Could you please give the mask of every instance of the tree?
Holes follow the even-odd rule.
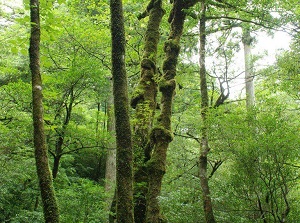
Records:
[[[159,79],[158,87],[161,94],[161,100],[160,102],[161,110],[152,129],[151,130],[149,139],[150,151],[152,151],[151,157],[147,163],[147,165],[149,184],[147,199],[146,222],[150,223],[154,223],[163,221],[160,211],[158,197],[161,192],[162,179],[166,171],[166,157],[169,144],[173,139],[173,134],[171,130],[171,122],[173,99],[176,86],[175,75],[176,77],[176,70],[180,48],[180,40],[183,32],[184,24],[187,15],[186,11],[194,5],[198,1],[190,1],[186,2],[182,1],[172,1],[172,8],[168,20],[170,24],[170,32],[167,40],[164,44],[164,48],[165,58],[163,62],[162,69],[163,72]]]
[[[30,68],[32,76],[32,104],[33,110],[34,142],[36,164],[43,205],[44,214],[45,222],[54,223],[59,223],[59,214],[58,207],[54,191],[52,179],[48,161],[48,156],[45,139],[44,128],[43,110],[42,97],[42,83],[40,71],[40,54],[39,50],[40,42],[40,25],[39,4],[39,0],[31,0],[30,3],[31,26],[30,45],[29,50],[30,64]]]
[[[106,160],[105,175],[105,188],[107,192],[111,193],[115,191],[116,175],[116,144],[114,139],[113,138],[109,144],[109,148],[107,154]],[[115,131],[115,120],[113,110],[113,95],[110,95],[107,104],[107,114],[108,118],[107,129],[114,137]],[[108,202],[109,207],[113,206],[112,205],[113,199],[109,197]],[[111,88],[112,90],[112,85]]]
[[[200,54],[199,60],[200,68],[200,80],[201,102],[201,116],[203,124],[201,131],[201,143],[199,163],[199,175],[201,184],[203,200],[203,208],[204,210],[206,223],[216,223],[215,218],[213,212],[212,203],[210,195],[210,191],[208,183],[208,177],[207,170],[208,160],[207,156],[210,150],[209,146],[208,137],[207,114],[209,106],[208,90],[207,86],[205,62],[206,52],[205,45],[206,47],[206,10],[207,4],[205,0],[201,1],[201,6],[200,23],[199,27],[200,31],[200,46],[199,50]]]
[[[251,56],[251,47],[253,40],[253,39],[250,34],[250,31],[248,27],[244,27],[243,29],[243,33],[242,42],[244,47],[244,51],[245,71],[245,76],[246,96],[246,104],[247,108],[250,108],[254,106],[255,97],[254,92],[254,81],[253,66],[253,62]]]
[[[165,12],[162,7],[162,0],[155,1],[151,0],[148,5],[144,13],[140,14],[139,19],[149,16],[147,27],[145,34],[143,58],[142,58],[140,70],[141,76],[138,84],[133,94],[131,101],[131,107],[135,109],[134,122],[134,128],[133,145],[135,157],[134,158],[134,185],[135,190],[134,194],[135,198],[135,206],[134,210],[135,216],[135,222],[145,222],[146,215],[148,186],[149,180],[147,170],[146,163],[151,157],[151,145],[149,145],[149,137],[150,131],[153,126],[154,116],[157,105],[157,98],[158,67],[156,63],[157,58],[158,45],[160,38],[160,31],[159,31],[162,18]]]
[[[299,38],[295,31],[299,30],[296,0],[270,1],[241,1],[221,0],[201,1],[207,5],[204,18],[200,0],[174,0],[164,4],[161,0],[133,1],[124,0],[124,11],[126,38],[126,73],[128,77],[128,94],[132,97],[131,106],[136,110],[130,110],[132,128],[133,168],[134,194],[133,192],[134,222],[205,222],[211,213],[217,222],[259,222],[276,223],[282,221],[299,222],[299,162],[297,158],[299,151],[299,117]],[[109,195],[105,192],[103,179],[115,171],[115,166],[105,165],[106,156],[114,159],[115,145],[110,144],[112,136],[108,131],[109,123],[107,114],[109,89],[108,78],[111,74],[110,54],[111,46],[109,5],[112,1],[86,0],[60,1],[41,1],[41,16],[43,20],[40,52],[41,58],[40,72],[43,79],[43,100],[45,133],[51,168],[59,170],[54,181],[56,195],[60,209],[60,222],[106,222],[108,214],[107,204]],[[28,6],[24,10],[8,4],[9,0],[0,3],[1,48],[0,53],[0,164],[0,221],[23,222],[43,222],[43,213],[34,162],[32,131],[32,103],[28,61]],[[248,27],[252,37],[270,28],[283,29],[294,33],[292,49],[282,52],[278,57],[275,65],[262,70],[254,66],[256,77],[256,105],[247,111],[244,98],[233,102],[229,96],[232,80],[244,73],[245,69],[236,55],[242,47],[242,29]],[[195,55],[199,55],[199,36],[203,42],[203,35],[207,38],[202,46],[205,53],[198,62]],[[166,17],[161,17],[165,10],[169,15],[170,28]],[[195,9],[188,8],[196,2]],[[199,33],[199,18],[202,25]],[[200,90],[199,77],[203,85]],[[203,18],[207,21],[203,27]],[[137,14],[140,9],[145,12]]]
[[[112,51],[112,71],[113,85],[114,105],[114,109],[116,128],[116,144],[117,148],[116,159],[116,208],[117,222],[124,222],[129,223],[134,222],[133,209],[133,175],[132,164],[133,160],[130,123],[129,118],[129,104],[127,86],[127,79],[125,67],[125,37],[124,24],[122,0],[113,0],[110,2],[111,18]]]

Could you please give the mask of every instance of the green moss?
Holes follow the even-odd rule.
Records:
[[[142,59],[141,63],[141,67],[145,69],[149,69],[149,70],[151,69],[156,70],[156,67],[154,61],[148,58],[143,58],[145,59]]]
[[[157,158],[152,157],[151,160],[149,160],[146,164],[147,169],[149,173],[155,173],[155,175],[162,175],[162,177],[165,173],[165,166],[161,165],[159,165],[159,159]]]
[[[175,39],[171,39],[166,41],[165,42],[164,47],[164,51],[167,52],[173,52],[177,54],[179,53],[180,49],[180,47],[178,41],[174,40]]]
[[[162,92],[169,93],[173,93],[174,89],[175,91],[176,85],[176,81],[173,79],[170,80],[162,79],[159,84],[159,90]]]
[[[157,125],[151,131],[150,136],[150,140],[154,143],[158,142],[159,140],[163,140],[169,142],[171,142],[172,141],[174,137],[171,131],[164,128],[163,126]]]
[[[144,92],[145,92],[144,88],[140,85],[138,85],[138,86],[134,91],[132,95],[132,98],[130,103],[131,107],[135,109],[139,101],[144,99]]]

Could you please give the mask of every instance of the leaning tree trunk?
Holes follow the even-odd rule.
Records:
[[[248,109],[254,106],[255,101],[254,88],[254,83],[253,66],[251,58],[251,45],[253,41],[253,38],[251,37],[249,28],[243,28],[243,36],[242,40],[244,48],[245,71],[245,77],[246,97],[246,105]]]
[[[54,191],[50,168],[49,167],[48,157],[45,139],[43,117],[42,90],[42,83],[40,71],[40,52],[39,48],[40,42],[40,28],[39,5],[39,0],[30,0],[31,29],[30,42],[29,52],[30,60],[30,68],[32,76],[32,96],[33,116],[34,138],[35,157],[36,163],[37,172],[43,205],[44,218],[46,223],[55,223],[59,222],[59,214],[58,207],[55,196]]]
[[[162,8],[162,0],[151,0],[146,9],[139,17],[139,19],[149,16],[148,24],[145,35],[144,51],[141,63],[141,77],[131,100],[131,106],[135,109],[135,113],[134,134],[133,141],[134,155],[134,167],[135,171],[134,176],[134,205],[135,203],[134,212],[135,223],[141,223],[145,222],[146,210],[146,195],[148,191],[148,179],[145,164],[150,158],[151,154],[151,147],[149,144],[149,133],[152,127],[155,110],[157,106],[156,100],[157,90],[157,68],[156,63],[157,47],[159,42],[160,36],[159,30],[161,21],[165,11]]]
[[[113,86],[114,106],[114,110],[116,126],[116,145],[117,149],[116,156],[116,210],[117,222],[119,223],[123,222],[130,223],[134,222],[133,209],[133,179],[132,164],[133,160],[132,155],[132,151],[131,132],[129,118],[129,104],[127,86],[127,79],[125,67],[125,39],[124,22],[122,0],[110,0],[111,22],[112,48],[112,70]]]
[[[201,131],[202,136],[201,141],[200,155],[199,164],[199,173],[202,192],[204,213],[205,215],[205,223],[214,223],[216,222],[214,217],[213,210],[208,181],[207,170],[207,163],[208,165],[207,157],[210,149],[208,143],[208,136],[207,115],[209,103],[206,75],[206,70],[205,63],[206,51],[205,47],[206,43],[206,4],[205,0],[201,0],[201,6],[200,29],[200,56],[199,60],[200,68],[200,78],[201,100],[201,116],[203,124]]]
[[[161,111],[153,128],[150,133],[149,145],[153,150],[151,158],[147,163],[148,181],[147,207],[146,212],[146,223],[157,223],[165,221],[161,215],[158,199],[161,191],[162,180],[166,170],[166,155],[169,144],[173,140],[173,135],[171,129],[171,119],[173,98],[176,86],[175,79],[177,62],[180,49],[180,39],[182,35],[184,22],[186,16],[185,9],[186,9],[194,5],[197,1],[192,1],[174,0],[172,9],[168,20],[171,24],[170,34],[167,41],[165,43],[164,49],[166,57],[163,64],[163,74],[160,78],[159,85],[159,90],[162,94],[161,99]]]

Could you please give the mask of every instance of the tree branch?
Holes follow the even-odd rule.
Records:
[[[212,168],[212,170],[208,178],[209,180],[217,170],[222,164],[224,161],[222,160],[217,160],[212,162],[214,162],[214,163],[213,165],[211,161],[209,161],[209,162]]]

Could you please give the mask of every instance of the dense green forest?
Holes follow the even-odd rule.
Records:
[[[174,223],[300,223],[300,0],[239,0],[112,0],[108,1],[94,0],[0,0],[0,222],[19,223],[90,223],[94,222],[143,223],[169,222]],[[274,63],[267,63],[266,52],[252,53],[261,36],[266,36],[266,43],[279,33],[284,33],[288,38],[278,39],[278,43],[289,41],[289,48],[279,50],[277,44],[269,47],[277,49]]]

